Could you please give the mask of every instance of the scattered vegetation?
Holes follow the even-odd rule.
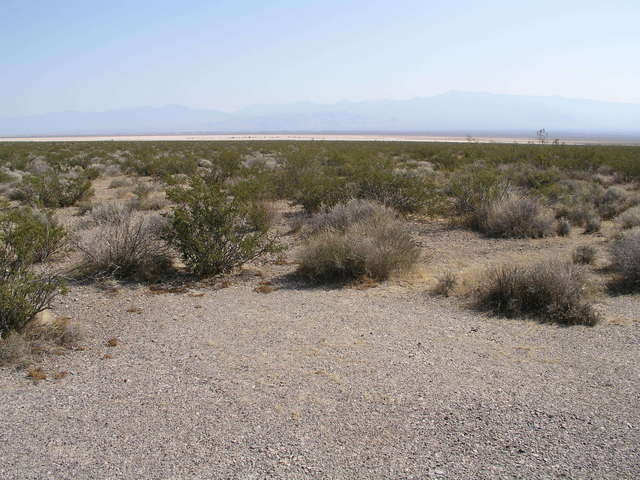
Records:
[[[618,216],[616,220],[620,225],[624,229],[630,229],[640,227],[640,206],[634,206],[625,211]]]
[[[66,245],[67,237],[65,229],[59,225],[50,211],[40,211],[27,207],[11,208],[0,203],[0,243],[24,263],[40,263],[47,260],[64,249]]]
[[[553,145],[545,141],[536,145],[351,142],[193,142],[0,143],[0,310],[0,332],[3,342],[20,338],[36,313],[47,307],[64,286],[59,276],[50,273],[50,263],[71,244],[83,257],[83,274],[150,280],[164,275],[178,253],[190,271],[198,275],[218,275],[281,249],[274,232],[284,202],[300,209],[282,213],[296,218],[293,233],[303,240],[298,273],[314,282],[351,281],[366,278],[373,284],[412,267],[421,254],[408,229],[407,219],[420,223],[429,217],[443,216],[492,238],[533,238],[570,235],[573,226],[594,234],[611,219],[625,231],[610,242],[611,263],[622,283],[636,290],[640,288],[638,251],[640,156],[639,147]],[[598,319],[579,292],[584,284],[578,265],[497,268],[481,302],[492,311],[513,316],[530,315],[563,323],[593,323]],[[93,180],[110,177],[107,183],[120,201],[91,203]],[[74,231],[67,233],[55,217],[68,206],[77,206]],[[576,264],[592,264],[596,251],[586,246],[576,249],[573,259]],[[440,279],[434,292],[447,296],[455,286],[455,276],[447,274]]]
[[[618,236],[614,240],[610,247],[610,252],[612,260],[612,267],[618,275],[617,286],[634,291],[640,291],[640,228],[636,228],[622,233]]]
[[[353,212],[357,210],[363,211],[366,205],[361,202],[354,200],[342,206],[340,204],[326,214],[321,214],[311,221],[315,232],[306,241],[299,258],[299,275],[313,282],[336,282],[354,280],[365,275],[373,280],[383,280],[388,278],[391,273],[403,271],[412,267],[419,258],[420,252],[413,240],[406,226],[390,208],[378,205],[369,204],[369,214],[359,218],[354,217]]]
[[[76,247],[83,255],[83,261],[79,269],[80,274],[98,277],[105,276],[141,280],[153,280],[170,270],[172,264],[167,246],[162,239],[163,228],[166,222],[160,216],[138,216],[129,208],[118,205],[107,205],[96,208],[91,217],[96,226],[82,235],[76,241]]]
[[[600,320],[600,316],[585,299],[585,278],[580,268],[570,263],[546,262],[534,265],[521,265],[501,266],[490,270],[482,280],[477,296],[477,306],[484,310],[508,317],[534,317],[541,320],[568,325],[596,325]]]
[[[264,254],[276,252],[280,249],[275,237],[270,233],[265,221],[256,221],[255,206],[232,197],[219,185],[207,185],[200,179],[192,178],[188,188],[176,187],[169,191],[168,197],[176,204],[169,219],[169,227],[166,231],[166,238],[179,251],[188,267],[197,275],[215,275],[228,272],[241,265]]]
[[[480,207],[474,213],[474,224],[478,230],[490,237],[501,238],[538,238],[552,235],[556,230],[555,221],[550,212],[544,210],[537,199],[510,192],[502,197],[495,199]]]

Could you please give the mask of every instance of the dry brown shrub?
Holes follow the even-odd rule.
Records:
[[[582,270],[569,262],[559,263],[550,261],[532,265],[504,265],[489,270],[485,275],[477,292],[476,305],[483,310],[508,317],[525,317],[530,316],[546,321],[569,325],[585,325],[592,326],[600,322],[600,316],[585,299],[586,283]]]

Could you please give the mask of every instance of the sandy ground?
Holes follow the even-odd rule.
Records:
[[[230,134],[164,135],[132,135],[98,136],[29,137],[0,137],[0,142],[58,142],[81,141],[276,141],[378,141],[417,142],[444,142],[465,143],[469,141],[466,136],[447,136],[376,134]],[[562,139],[563,143],[574,145],[587,144],[609,144],[640,145],[638,141],[591,138],[581,138],[579,139]],[[492,137],[474,136],[474,141],[481,143],[517,143],[526,144],[535,142],[534,138],[501,136]]]

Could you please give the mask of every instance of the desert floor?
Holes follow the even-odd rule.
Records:
[[[264,478],[404,478],[633,479],[640,474],[640,295],[595,296],[607,321],[597,327],[563,327],[531,321],[488,317],[469,308],[469,285],[484,267],[501,262],[529,261],[538,257],[568,259],[577,244],[601,245],[606,234],[585,235],[575,230],[570,239],[490,240],[437,221],[411,225],[416,239],[423,248],[424,258],[418,270],[379,285],[356,284],[342,288],[306,287],[292,277],[298,238],[286,232],[282,238],[292,246],[285,259],[269,259],[245,267],[241,272],[216,281],[171,283],[160,289],[145,285],[110,282],[76,285],[54,305],[53,314],[71,317],[86,327],[83,350],[45,356],[41,363],[49,378],[38,383],[26,377],[24,370],[0,369],[0,397],[3,423],[0,470],[2,479],[80,479],[151,478],[155,479]],[[429,293],[439,275],[451,269],[463,279],[456,295],[446,299]],[[285,233],[293,212],[285,212],[280,228]],[[606,263],[601,257],[594,270]]]

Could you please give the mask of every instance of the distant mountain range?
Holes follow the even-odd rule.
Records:
[[[640,104],[629,104],[557,97],[526,96],[460,92],[450,92],[444,94],[407,100],[393,100],[354,102],[341,102],[333,104],[298,103],[278,105],[257,105],[229,113],[212,110],[200,110],[174,105],[125,109],[100,112],[63,112],[21,117],[0,117],[0,136],[156,134],[189,133],[359,132],[398,132],[468,134],[499,133],[506,134],[531,133],[543,127],[552,134],[640,136]]]

